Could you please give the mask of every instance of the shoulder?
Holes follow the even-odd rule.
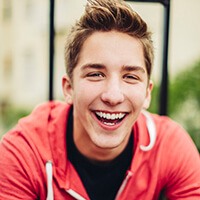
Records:
[[[12,129],[7,133],[5,134],[0,142],[0,180],[5,180],[0,182],[0,189],[2,192],[2,194],[11,194],[12,192],[19,191],[18,196],[24,196],[26,198],[27,193],[32,196],[36,199],[35,194],[39,192],[38,188],[42,188],[46,178],[45,171],[45,166],[46,160],[52,159],[52,153],[51,149],[52,145],[55,141],[55,137],[62,134],[55,134],[59,131],[63,133],[63,138],[65,133],[64,131],[66,124],[66,118],[69,108],[66,103],[56,102],[50,102],[39,105],[35,108],[30,115],[20,120],[18,124]],[[9,187],[14,189],[7,192],[6,188]],[[50,145],[50,141],[52,142]],[[22,190],[24,191],[22,194]]]
[[[182,193],[188,194],[187,192],[187,188],[191,188],[191,194],[196,192],[196,191],[200,192],[200,160],[199,153],[188,132],[179,124],[168,117],[155,115],[152,115],[156,125],[157,133],[157,152],[160,156],[162,163],[162,167],[166,182],[166,188],[168,193],[173,196],[175,193],[175,191],[182,190]]]
[[[179,198],[183,198],[187,195],[192,195],[190,199],[200,192],[200,159],[199,154],[190,136],[187,131],[182,128],[180,124],[165,116],[161,116],[153,114],[149,114],[153,121],[155,125],[156,133],[156,139],[154,147],[149,151],[149,154],[146,154],[153,166],[159,166],[159,173],[162,178],[164,184],[166,189],[167,196],[173,199]],[[145,121],[145,117],[143,117],[142,121]]]

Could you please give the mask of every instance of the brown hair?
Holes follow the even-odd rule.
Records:
[[[149,79],[151,74],[154,56],[154,52],[151,37],[151,32],[148,31],[147,25],[137,13],[127,4],[121,0],[88,0],[87,4],[85,8],[85,12],[81,18],[75,24],[72,28],[67,38],[65,46],[65,60],[66,70],[68,75],[72,80],[73,74],[73,68],[77,65],[81,49],[85,40],[93,33],[97,31],[105,31],[103,32],[114,30],[124,33],[139,39],[143,46],[146,67]]]

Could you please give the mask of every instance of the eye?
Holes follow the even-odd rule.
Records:
[[[86,75],[87,79],[93,81],[97,81],[101,80],[106,76],[101,72],[91,72]]]
[[[125,74],[123,77],[124,80],[129,83],[136,83],[139,79],[139,77],[134,74]]]

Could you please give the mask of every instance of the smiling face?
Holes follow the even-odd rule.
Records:
[[[80,55],[78,64],[74,67],[72,84],[68,77],[63,77],[63,89],[67,102],[73,104],[74,110],[74,137],[75,143],[80,152],[89,158],[99,160],[108,160],[112,159],[121,153],[126,146],[134,124],[138,116],[142,109],[148,107],[150,100],[150,95],[152,87],[152,83],[148,81],[147,71],[146,71],[142,45],[139,40],[124,33],[113,31],[107,32],[96,32],[87,38],[83,45]]]

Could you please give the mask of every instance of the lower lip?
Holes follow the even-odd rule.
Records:
[[[123,120],[118,123],[113,125],[109,125],[102,122],[98,119],[97,118],[94,112],[93,115],[93,116],[101,128],[102,127],[104,130],[113,131],[117,129],[121,126],[123,122],[126,117],[126,115],[123,119]]]

